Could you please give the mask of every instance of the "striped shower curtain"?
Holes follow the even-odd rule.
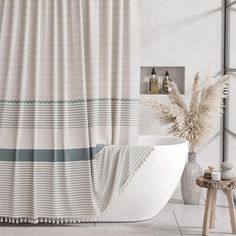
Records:
[[[71,193],[80,180],[84,178],[81,184],[93,185],[95,182],[87,181],[83,175],[83,165],[89,167],[87,175],[92,176],[101,172],[99,164],[92,164],[87,161],[95,161],[96,155],[104,155],[105,159],[112,156],[118,156],[116,148],[126,144],[135,144],[138,132],[139,56],[139,0],[4,0],[0,0],[0,216],[2,220],[13,222],[48,222],[55,219],[63,222],[80,220],[73,212],[73,207],[77,207],[75,198],[84,194],[78,188],[75,192]],[[93,211],[86,210],[87,215],[97,213],[95,200],[91,199]],[[104,145],[115,145],[112,152],[104,149]],[[131,150],[126,150],[129,155]],[[78,210],[83,211],[78,205]]]

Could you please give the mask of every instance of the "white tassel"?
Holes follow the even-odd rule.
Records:
[[[42,223],[59,224],[70,223],[77,224],[75,223],[80,223],[80,219],[75,217],[70,217],[72,218],[67,217],[63,218],[64,217],[58,218],[48,217],[35,217],[37,218],[31,217],[14,217],[16,218],[10,217],[6,217],[0,216],[0,222],[6,222],[19,224],[20,223],[30,223],[35,224]],[[86,220],[88,219],[83,219]]]

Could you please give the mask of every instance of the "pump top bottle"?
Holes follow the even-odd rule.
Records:
[[[158,92],[158,80],[156,76],[156,72],[155,68],[152,68],[151,76],[152,74],[152,76],[149,80],[149,93],[152,94],[157,94]]]
[[[166,70],[165,76],[163,80],[163,94],[168,94],[169,92],[169,83],[171,80],[169,76],[169,72],[167,71]]]

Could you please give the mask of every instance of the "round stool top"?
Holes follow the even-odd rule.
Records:
[[[234,178],[231,180],[227,181],[223,181],[223,180],[218,182],[214,181],[213,181],[210,179],[205,178],[202,176],[201,176],[196,179],[196,183],[198,186],[210,189],[224,190],[228,190],[236,188],[236,178]]]

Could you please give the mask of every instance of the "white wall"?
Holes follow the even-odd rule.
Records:
[[[222,19],[221,0],[158,0],[141,0],[142,41],[141,56],[141,66],[153,65],[164,66],[185,66],[185,89],[186,93],[185,97],[186,101],[188,100],[194,75],[198,70],[204,76],[211,68],[213,73],[221,73],[221,56],[222,46]],[[220,120],[217,118],[216,127],[212,136],[212,140],[205,145],[198,153],[198,161],[205,169],[209,164],[219,168],[220,160]],[[140,134],[166,134],[166,128],[159,125],[149,112],[140,110]]]

